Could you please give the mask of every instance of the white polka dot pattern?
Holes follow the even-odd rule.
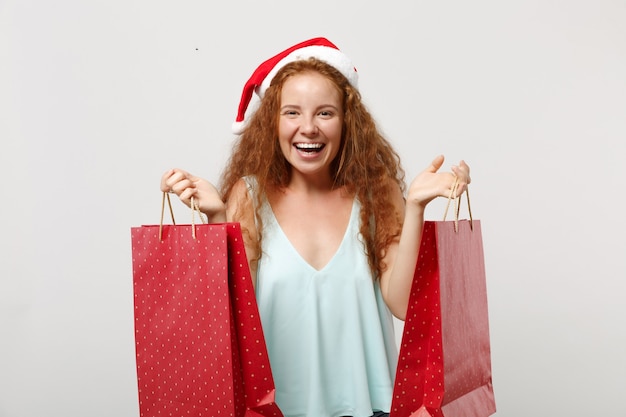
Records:
[[[472,231],[468,220],[458,222],[458,233],[454,229],[454,221],[443,222],[425,221],[424,228],[400,349],[390,417],[486,417],[496,412],[492,385],[490,349],[485,270],[480,221],[474,219]]]
[[[283,416],[274,402],[274,386],[239,225],[234,223],[214,225],[195,225],[197,238],[193,238],[191,225],[163,226],[163,237],[159,242],[159,226],[131,227],[134,291],[136,356],[140,411],[142,417],[163,416]]]

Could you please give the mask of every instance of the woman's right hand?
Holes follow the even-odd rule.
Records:
[[[160,189],[164,192],[175,193],[185,205],[191,206],[191,196],[200,211],[207,215],[211,223],[226,222],[226,208],[215,186],[206,180],[195,176],[181,169],[171,169],[164,173],[161,179]]]

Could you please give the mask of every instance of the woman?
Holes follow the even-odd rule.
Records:
[[[398,156],[377,129],[356,88],[356,72],[335,45],[320,37],[298,44],[262,64],[255,74],[261,73],[261,83],[252,80],[245,89],[238,119],[241,123],[249,97],[250,84],[263,96],[258,107],[243,128],[222,178],[220,192],[208,182],[176,168],[165,173],[160,184],[164,192],[174,192],[188,205],[192,195],[211,222],[241,222],[276,387],[276,401],[286,416],[327,417],[349,416],[356,417],[384,416],[389,412],[397,356],[391,314],[404,320],[418,252],[426,204],[438,196],[448,196],[456,180],[460,186],[455,192],[462,193],[469,181],[469,168],[463,161],[450,172],[438,172],[444,161],[441,156],[411,182],[404,198],[403,174]]]

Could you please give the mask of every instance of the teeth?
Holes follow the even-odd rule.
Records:
[[[299,149],[321,149],[323,146],[323,144],[319,143],[300,143],[295,146]]]

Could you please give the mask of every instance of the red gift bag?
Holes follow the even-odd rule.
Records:
[[[141,417],[162,416],[224,416],[241,417],[264,416],[283,416],[274,401],[275,390],[240,228],[238,223],[214,224],[164,225],[160,225],[135,227],[131,228],[135,318],[136,362]]]
[[[496,412],[492,381],[485,268],[480,221],[471,219],[458,221],[458,209],[455,221],[425,221],[424,228],[401,343],[390,417],[486,417]]]

